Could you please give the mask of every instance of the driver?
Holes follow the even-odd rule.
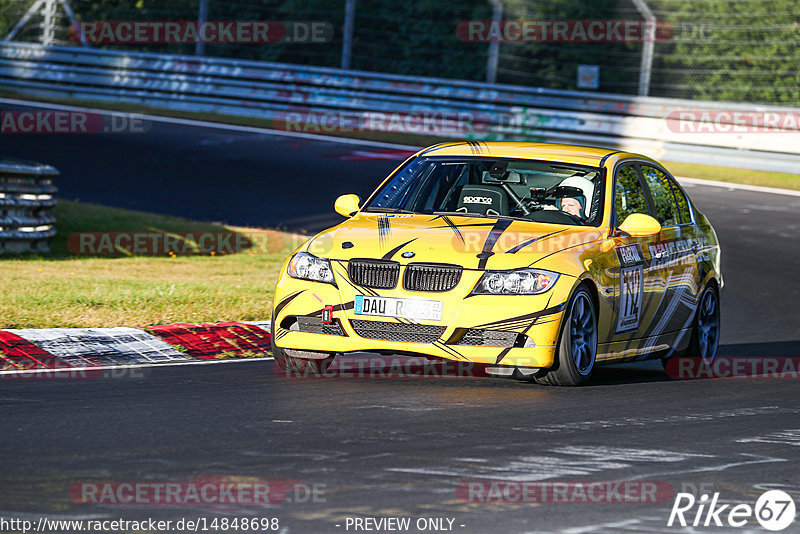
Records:
[[[580,200],[574,197],[564,197],[557,199],[556,205],[548,205],[544,206],[544,209],[549,210],[560,210],[577,218],[583,221],[584,219],[583,214],[583,206]]]
[[[577,198],[569,197],[566,197],[559,199],[559,206],[562,211],[574,216],[581,220],[583,219],[582,212],[583,208],[580,202]]]

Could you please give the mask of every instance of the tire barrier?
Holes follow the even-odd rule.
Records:
[[[27,252],[42,253],[50,251],[51,239],[56,234],[55,217],[52,211],[57,202],[55,196],[57,189],[53,184],[53,178],[59,174],[53,166],[0,157],[0,253],[23,253]]]

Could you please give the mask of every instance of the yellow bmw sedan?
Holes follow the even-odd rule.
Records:
[[[272,321],[273,355],[281,369],[323,372],[338,355],[353,352],[417,355],[485,365],[489,375],[523,378],[550,385],[586,385],[596,365],[690,354],[711,363],[717,352],[720,328],[720,250],[715,231],[667,170],[646,156],[607,149],[552,144],[491,142],[444,143],[419,151],[392,172],[363,203],[356,195],[342,195],[334,207],[347,220],[308,239],[284,264],[276,287]]]

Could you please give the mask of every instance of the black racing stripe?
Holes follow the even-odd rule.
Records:
[[[502,325],[502,329],[498,330],[504,331],[513,330],[517,328],[521,328],[526,326],[530,324],[529,319],[520,319],[515,321],[505,322]],[[492,328],[487,330],[493,330]]]
[[[418,155],[421,156],[433,151],[438,150],[450,146],[458,146],[462,142],[442,142],[444,143],[439,143],[432,146],[426,149]]]
[[[451,228],[462,244],[466,242],[462,234],[457,225],[455,225],[451,219],[447,216],[443,216],[443,219],[447,225]]]
[[[403,248],[411,243],[418,238],[414,238],[394,248],[382,256],[382,260],[390,260],[398,252]]]
[[[378,297],[380,296],[378,292],[371,288],[350,283],[353,287],[353,288],[366,294],[369,296]]]
[[[612,155],[622,153],[622,151],[612,151],[604,156],[601,160],[599,166],[601,169],[604,165],[606,160]]]
[[[453,226],[457,228],[476,227],[482,227],[493,226],[496,224],[493,222],[488,222],[484,223],[475,223],[453,224]],[[436,229],[447,228],[451,225],[443,225],[441,226],[430,227]],[[437,216],[436,218],[445,217],[443,216]],[[473,216],[468,218],[474,218]]]
[[[451,355],[461,359],[468,359],[460,353],[454,349],[437,340],[433,342],[434,346],[435,346],[446,352]]]
[[[485,267],[489,258],[494,255],[493,248],[499,238],[512,223],[513,221],[505,219],[501,219],[496,222],[488,234],[483,246],[482,252],[476,256],[479,260],[478,269],[485,269]]]
[[[520,250],[538,241],[548,238],[552,236],[566,231],[566,229],[560,230],[535,238],[531,239],[520,244],[505,252],[508,254],[515,254]]]
[[[528,332],[538,323],[542,316],[537,316],[537,317],[533,319],[529,325],[524,329],[522,333],[525,334]],[[552,294],[550,294],[550,295],[547,302],[545,306],[545,309],[549,308],[552,300]],[[552,322],[552,320],[550,321],[546,321],[548,322]]]
[[[485,142],[479,141],[467,141],[474,156],[480,156],[484,154],[484,146],[488,151],[488,146]]]
[[[354,289],[362,292],[367,294],[371,296],[381,296],[377,292],[370,288],[356,284],[349,279],[349,274],[341,278],[343,280],[348,284]]]
[[[496,359],[496,364],[499,364],[511,350],[511,347],[507,347],[502,350],[499,354]]]
[[[306,290],[301,290],[296,292],[289,295],[276,305],[273,311],[273,317],[277,317],[282,310],[293,300]]]
[[[389,237],[391,232],[389,217],[385,216],[378,216],[377,220],[379,239],[382,245]]]
[[[518,316],[483,324],[475,325],[471,328],[490,328],[494,327],[501,329],[505,324],[509,324],[517,322],[521,320],[530,320],[545,316],[559,313],[565,309],[566,305],[567,304],[563,303],[558,305],[546,308],[542,310]]]

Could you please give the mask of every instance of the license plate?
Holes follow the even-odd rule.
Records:
[[[366,315],[388,317],[399,317],[411,319],[440,321],[442,317],[443,303],[439,301],[418,299],[411,299],[357,295],[355,299],[354,310],[355,315]]]

